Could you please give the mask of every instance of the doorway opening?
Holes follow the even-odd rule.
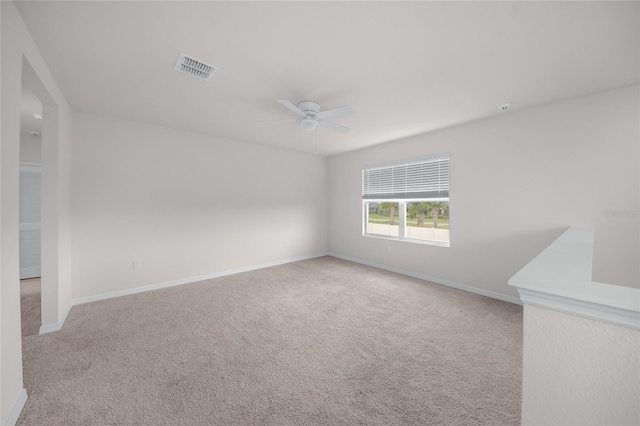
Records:
[[[42,206],[42,156],[43,106],[42,102],[31,89],[23,83],[21,94],[20,138],[19,211],[19,251],[20,273],[21,330],[23,338],[29,336],[38,334],[42,323],[41,276],[42,247],[41,228]]]

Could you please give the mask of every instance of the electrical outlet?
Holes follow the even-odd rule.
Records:
[[[138,269],[142,267],[142,261],[140,260],[133,260],[133,269]]]

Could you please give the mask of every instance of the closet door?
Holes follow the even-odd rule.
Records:
[[[41,265],[41,168],[39,165],[23,164],[20,167],[20,210],[19,214],[20,222],[19,226],[20,274],[21,279],[40,277]]]

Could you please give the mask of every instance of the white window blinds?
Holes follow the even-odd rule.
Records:
[[[389,198],[408,199],[417,198],[424,199],[449,197],[449,155],[443,155],[431,159],[401,163],[396,165],[362,169],[362,189],[363,199],[376,199]]]

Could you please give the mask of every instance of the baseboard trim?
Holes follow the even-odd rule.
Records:
[[[52,332],[59,331],[62,327],[72,307],[72,304],[69,304],[63,313],[63,314],[58,323],[43,325],[40,327],[39,332],[40,335]]]
[[[62,328],[62,324],[58,323],[53,323],[55,324],[51,324],[41,325],[41,326],[39,330],[39,334],[41,335],[53,332],[58,331]]]
[[[41,276],[41,267],[37,266],[38,267],[21,268],[20,271],[20,279],[27,279],[36,278]]]
[[[360,259],[329,252],[329,256],[373,267],[408,276],[430,282],[461,290],[476,294],[503,301],[520,305],[522,305],[522,302],[519,298],[501,294],[487,290],[473,287],[430,276],[392,267],[385,265]]]
[[[328,251],[315,254],[286,259],[233,269],[213,273],[205,275],[198,276],[175,280],[128,289],[122,290],[91,296],[73,299],[70,304],[73,306],[103,300],[124,296],[176,286],[241,273],[295,262],[329,255]]]
[[[16,401],[5,425],[8,426],[15,426],[25,405],[28,398],[27,391],[23,388]]]

